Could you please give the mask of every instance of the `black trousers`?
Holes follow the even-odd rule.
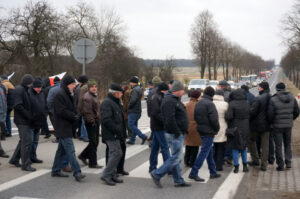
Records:
[[[93,124],[89,123],[85,123],[89,139],[89,143],[79,156],[81,157],[89,160],[89,164],[90,166],[97,165],[97,148],[99,144],[99,125],[97,124],[93,126]]]
[[[221,142],[219,143],[214,143],[213,154],[214,159],[216,166],[216,170],[218,170],[218,171],[223,169],[224,157],[225,152],[225,148],[226,142]]]
[[[120,144],[122,151],[123,154],[118,164],[117,168],[117,172],[121,172],[124,171],[125,160],[126,152],[126,145],[125,140],[121,140],[123,141],[120,141]],[[107,165],[109,153],[109,148],[107,145],[106,150],[106,165]]]
[[[291,135],[292,129],[290,128],[286,128],[276,129],[277,128],[273,129],[274,135],[275,144],[276,158],[276,162],[279,167],[283,168],[284,166],[284,164],[282,152],[282,141],[284,144],[285,162],[285,164],[291,164],[292,155],[291,146]]]
[[[199,147],[197,146],[186,146],[185,150],[184,163],[188,166],[193,166],[196,159],[199,151]]]

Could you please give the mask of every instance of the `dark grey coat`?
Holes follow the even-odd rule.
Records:
[[[128,107],[128,111],[129,115],[131,113],[141,113],[142,111],[141,104],[142,92],[142,88],[138,85],[136,85],[132,90],[130,94],[130,97]]]

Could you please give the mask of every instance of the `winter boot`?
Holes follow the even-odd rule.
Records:
[[[234,165],[234,171],[232,172],[237,173],[239,172],[239,165]]]
[[[247,163],[244,163],[243,166],[243,172],[248,172],[249,171],[247,165]]]

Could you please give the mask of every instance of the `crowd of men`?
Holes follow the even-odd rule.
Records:
[[[158,187],[162,187],[160,179],[167,174],[172,175],[175,187],[187,187],[192,185],[182,178],[180,165],[183,153],[183,146],[186,145],[184,160],[185,165],[192,168],[188,178],[197,181],[204,181],[198,173],[206,159],[211,179],[220,177],[225,162],[231,164],[233,159],[234,173],[239,173],[239,154],[241,154],[243,166],[243,172],[248,172],[248,164],[252,166],[260,166],[261,171],[267,171],[267,164],[274,164],[275,156],[278,172],[291,167],[291,134],[294,120],[299,116],[299,109],[297,101],[286,89],[284,83],[278,83],[276,87],[277,93],[271,96],[268,82],[261,82],[258,87],[259,96],[255,97],[249,91],[247,86],[231,91],[229,84],[224,80],[220,82],[216,91],[212,87],[208,87],[203,91],[195,90],[190,93],[190,101],[186,104],[182,103],[181,98],[184,94],[184,86],[180,81],[176,80],[166,83],[156,76],[149,84],[151,88],[147,101],[147,112],[150,119],[151,134],[149,137],[138,129],[138,122],[141,117],[142,109],[141,102],[143,95],[143,90],[139,82],[139,78],[135,76],[130,79],[129,86],[126,81],[121,84],[112,83],[109,88],[107,97],[100,103],[98,96],[98,83],[84,75],[78,77],[78,85],[72,76],[68,75],[61,80],[57,76],[52,87],[48,77],[44,80],[38,77],[34,79],[31,75],[27,74],[22,77],[21,84],[15,88],[5,76],[1,76],[0,93],[0,114],[1,140],[11,136],[10,114],[14,109],[14,122],[18,129],[20,139],[14,153],[10,159],[9,163],[26,171],[35,171],[36,169],[32,167],[32,163],[43,163],[36,154],[41,130],[45,135],[45,139],[51,136],[48,126],[48,115],[54,128],[55,141],[58,145],[53,164],[51,176],[56,177],[69,177],[65,172],[72,172],[75,179],[80,182],[85,176],[81,171],[77,158],[92,169],[99,169],[104,166],[97,164],[97,150],[99,143],[99,130],[101,124],[101,135],[102,141],[106,146],[106,166],[100,178],[105,183],[112,186],[123,182],[119,175],[130,175],[124,168],[126,152],[126,144],[134,145],[137,135],[141,140],[141,144],[151,140],[151,153],[149,159],[149,172],[154,182]],[[89,144],[76,158],[75,150],[72,138],[79,138]],[[158,156],[161,151],[164,162],[158,169]],[[0,145],[0,157],[9,158]],[[247,157],[247,147],[250,151],[252,161],[248,162]],[[285,162],[282,153],[282,142],[284,143]],[[261,158],[257,152],[261,149]]]

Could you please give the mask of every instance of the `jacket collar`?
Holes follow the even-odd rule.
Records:
[[[120,99],[114,97],[112,93],[109,93],[108,95],[108,99],[109,98],[113,101],[118,104],[120,104]]]
[[[211,96],[204,94],[202,98],[206,98],[212,101],[213,101],[213,98]]]

